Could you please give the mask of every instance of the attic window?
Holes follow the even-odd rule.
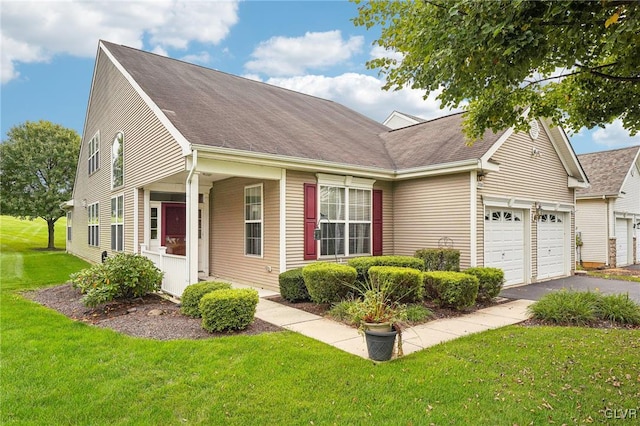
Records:
[[[530,128],[529,133],[530,137],[534,140],[538,138],[539,134],[539,126],[537,121],[536,120],[532,120],[529,124],[530,124]]]

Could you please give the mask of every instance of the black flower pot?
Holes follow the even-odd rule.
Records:
[[[364,330],[369,358],[376,361],[386,361],[391,359],[395,342],[397,331],[393,330],[388,332]]]

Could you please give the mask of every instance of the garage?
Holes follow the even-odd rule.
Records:
[[[565,248],[566,240],[565,228],[566,230],[565,217],[564,213],[544,212],[540,216],[537,223],[537,279],[544,279],[566,275],[565,269],[566,261],[566,252]]]
[[[525,283],[525,247],[523,211],[509,209],[493,208],[485,210],[484,260],[485,266],[499,268],[504,271],[505,279],[505,286]]]
[[[629,259],[628,261],[629,252],[628,225],[629,221],[625,219],[616,219],[615,233],[616,235],[616,267],[627,266],[629,263]]]

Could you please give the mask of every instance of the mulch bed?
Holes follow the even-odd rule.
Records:
[[[98,327],[107,328],[132,336],[160,340],[191,339],[202,339],[234,335],[253,335],[269,332],[282,331],[280,327],[274,325],[256,318],[253,323],[244,330],[225,333],[210,333],[201,328],[201,319],[189,317],[181,314],[177,304],[156,294],[150,294],[138,299],[127,301],[116,301],[104,304],[96,308],[89,308],[81,303],[82,294],[68,283],[62,286],[52,287],[22,293],[25,297],[57,311],[74,320],[84,322]]]

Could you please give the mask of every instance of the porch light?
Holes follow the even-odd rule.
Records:
[[[87,208],[87,201],[88,200],[84,199],[81,201],[82,207]]]

